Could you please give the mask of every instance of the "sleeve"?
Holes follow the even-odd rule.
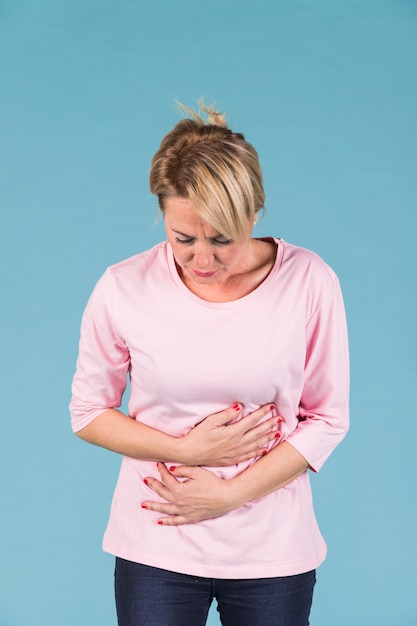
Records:
[[[99,280],[89,300],[82,319],[79,352],[76,369],[72,385],[72,398],[70,404],[71,425],[74,432],[78,432],[107,409],[120,406],[127,381],[127,374],[130,363],[130,356],[126,344],[118,334],[112,314],[113,293],[110,273],[108,269],[103,277]]]
[[[345,435],[349,427],[349,362],[347,328],[343,300],[338,281],[336,277],[334,287],[307,322],[306,329],[306,352],[303,390],[299,406],[299,424],[286,440],[305,457],[313,471],[319,471],[327,458]]]

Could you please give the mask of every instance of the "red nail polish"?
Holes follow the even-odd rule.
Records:
[[[280,438],[281,436],[281,431],[280,433],[279,431],[275,433],[275,438]]]
[[[158,525],[163,525],[163,524],[162,520],[159,520],[157,521]]]
[[[147,505],[145,504],[141,504],[141,506],[143,509],[147,509]]]
[[[233,407],[236,411],[240,410],[240,405],[236,403]]]
[[[268,450],[263,450],[262,453],[262,455],[266,455],[268,452]]]
[[[270,407],[269,407],[271,411],[275,410],[275,405],[270,405]]]
[[[281,417],[279,417],[278,420],[278,424],[279,424],[283,422],[283,418]]]
[[[177,468],[174,466],[170,466],[169,469],[170,472],[172,472]]]
[[[147,479],[145,478],[143,481],[145,485],[148,485],[149,483]]]

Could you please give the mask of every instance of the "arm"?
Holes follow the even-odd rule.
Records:
[[[221,412],[209,416],[201,422],[184,437],[174,437],[132,419],[116,409],[107,409],[86,426],[76,433],[80,438],[88,442],[136,459],[182,463],[191,466],[198,465],[219,466],[232,465],[256,457],[264,452],[269,442],[274,440],[279,421],[276,416],[258,424],[272,409],[269,403],[235,423],[230,423],[241,412],[242,406],[237,404]]]
[[[308,463],[294,447],[284,441],[232,480],[223,480],[211,472],[199,467],[176,467],[170,472],[163,463],[158,464],[161,477],[161,482],[151,477],[145,479],[148,486],[167,502],[143,501],[142,507],[162,514],[157,521],[160,525],[177,525],[193,523],[225,514],[251,501],[267,495],[287,485],[308,469]]]

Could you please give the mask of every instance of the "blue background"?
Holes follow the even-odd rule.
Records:
[[[259,151],[265,177],[267,215],[257,234],[273,234],[317,251],[339,274],[345,296],[352,352],[352,429],[347,439],[313,480],[317,514],[329,547],[329,557],[320,570],[311,626],[379,625],[412,626],[417,625],[417,583],[415,451],[416,425],[416,310],[417,4],[415,0],[211,0],[210,4],[186,0],[0,0],[0,31],[1,381],[0,625],[7,626],[113,626],[112,557],[101,552],[101,540],[119,464],[117,456],[81,442],[70,433],[67,405],[77,349],[80,316],[92,287],[107,265],[147,248],[164,237],[162,224],[155,226],[156,201],[148,192],[149,163],[162,137],[178,119],[174,100],[194,106],[201,95],[227,113],[232,127],[245,133]],[[219,624],[213,609],[209,626]]]

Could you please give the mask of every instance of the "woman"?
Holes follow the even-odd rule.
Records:
[[[252,238],[252,229],[265,200],[257,153],[241,134],[229,130],[221,114],[201,104],[206,121],[192,111],[163,140],[153,160],[150,181],[163,215],[168,241],[109,268],[97,284],[84,313],[71,408],[73,430],[83,439],[124,455],[102,547],[116,556],[115,585],[118,622],[120,626],[203,626],[214,596],[223,626],[305,626],[308,621],[317,566],[324,560],[326,548],[316,523],[311,498],[308,470],[318,471],[348,428],[348,359],[345,317],[338,281],[332,270],[316,254],[273,238]],[[129,374],[130,382],[129,416],[118,411]]]

